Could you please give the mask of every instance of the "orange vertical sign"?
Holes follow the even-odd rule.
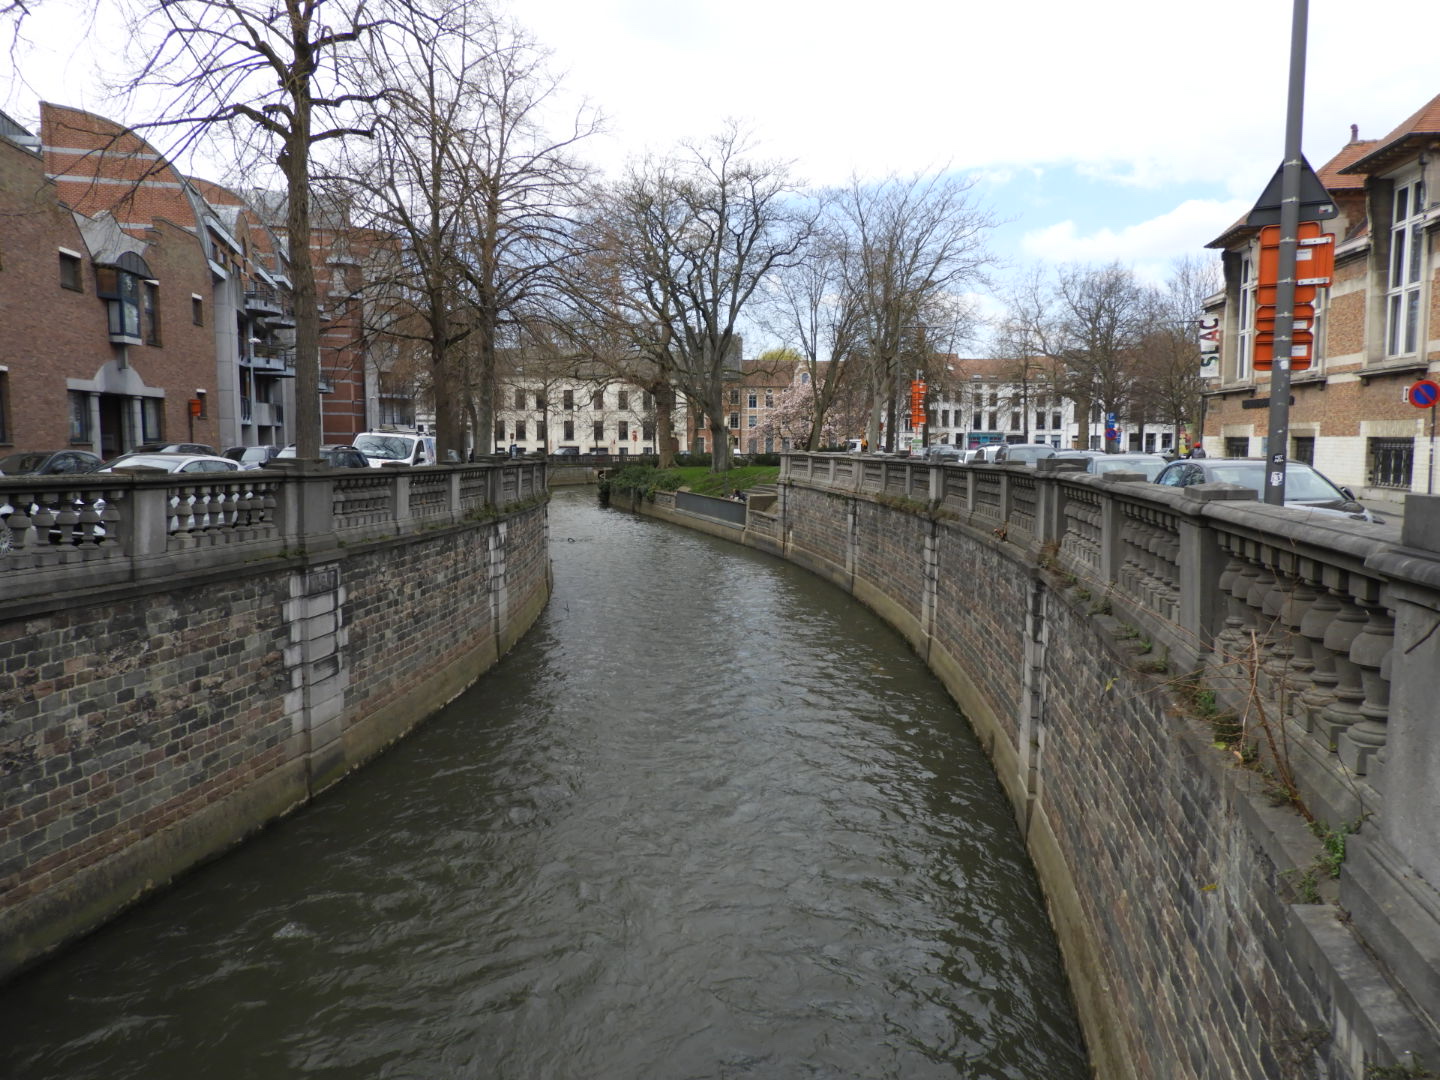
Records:
[[[926,393],[926,384],[922,381],[916,380],[911,382],[910,394],[911,416],[912,427],[920,427],[926,423],[925,397]]]

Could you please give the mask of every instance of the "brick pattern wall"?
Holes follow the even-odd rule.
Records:
[[[1200,733],[1175,716],[1157,681],[1127,674],[1122,652],[1084,608],[1049,593],[1045,611],[1047,629],[1046,681],[1065,690],[1046,695],[1043,812],[1069,866],[1085,922],[1097,936],[1112,1013],[1137,1021],[1127,1027],[1138,1076],[1170,1078],[1295,1078],[1317,1076],[1303,1046],[1306,1033],[1321,1028],[1323,1012],[1305,973],[1283,947],[1289,920],[1284,886],[1270,857],[1257,846],[1232,787],[1250,775],[1226,768]]]
[[[288,592],[284,576],[261,575],[98,606],[71,607],[46,618],[0,622],[0,770],[6,792],[0,813],[0,891],[9,907],[66,881],[78,871],[121,850],[134,837],[152,834],[227,796],[281,764],[290,725],[279,706],[285,685],[282,651],[276,637],[277,612]]]
[[[457,666],[472,678],[526,628],[549,594],[545,506],[540,504],[492,521],[350,548],[310,573],[293,560],[267,560],[218,572],[185,587],[137,586],[100,605],[79,594],[57,596],[51,616],[0,619],[0,976],[108,917],[185,866],[215,853],[289,808],[427,715],[416,701],[438,706],[431,680],[444,673],[453,694],[464,688],[450,671]],[[296,577],[333,580],[339,611],[323,617],[341,642],[330,667],[348,680],[340,726],[360,738],[328,743],[325,754],[341,756],[339,773],[319,758],[318,736],[284,705],[297,702],[296,630],[320,610],[295,603]],[[385,708],[400,717],[380,731],[362,729]],[[504,587],[504,603],[496,608],[494,590]]]
[[[1026,580],[1013,572],[1013,565],[998,546],[975,542],[974,538],[950,526],[942,531],[937,573],[934,641],[962,663],[997,708],[999,722],[1013,742],[1017,735],[1017,719],[1020,710],[1024,644],[1021,632],[1026,612]]]

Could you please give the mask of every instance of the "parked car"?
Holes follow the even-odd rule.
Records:
[[[50,475],[96,473],[104,464],[96,454],[80,450],[60,450],[56,451],[39,451],[15,453],[0,459],[0,475],[14,476],[31,475],[35,476]]]
[[[215,455],[200,455],[170,452],[132,452],[114,458],[99,471],[107,473],[127,469],[158,470],[173,473],[213,473],[239,471],[239,464],[231,459]]]
[[[354,448],[364,455],[372,467],[382,467],[388,465],[407,465],[411,466],[432,465],[436,463],[435,440],[433,436],[402,432],[365,432],[356,436],[353,442]]]
[[[219,456],[215,448],[206,444],[201,444],[190,442],[175,443],[155,442],[148,442],[138,445],[125,453],[127,454],[142,453],[177,453],[197,455]]]
[[[1087,471],[1098,474],[1119,471],[1133,471],[1143,473],[1147,481],[1154,481],[1167,464],[1167,460],[1159,454],[1133,453],[1111,454],[1100,453],[1088,459],[1086,467]]]
[[[990,443],[968,452],[967,461],[983,464],[997,462],[1004,447],[1002,443]]]
[[[1021,462],[1027,465],[1033,466],[1040,460],[1056,456],[1056,448],[1048,444],[1038,443],[1021,443],[1017,444],[1000,444],[996,460],[1000,462]]]
[[[1288,461],[1286,471],[1285,506],[1340,515],[1356,520],[1381,523],[1382,519],[1358,502],[1350,489],[1339,487],[1314,468],[1301,462]],[[1248,487],[1263,499],[1267,461],[1257,458],[1208,458],[1199,460],[1178,460],[1167,464],[1154,481],[1164,486],[1185,487],[1203,483],[1230,483]]]
[[[948,444],[935,444],[926,448],[924,455],[925,460],[932,463],[941,463],[952,462],[957,463],[963,460],[964,452],[960,447]]]
[[[271,444],[261,444],[262,445],[232,447],[225,450],[223,456],[235,461],[240,465],[241,469],[262,469],[272,460],[281,454],[282,447]]]
[[[320,459],[332,468],[368,468],[371,464],[368,458],[355,447],[347,444],[329,444],[318,447]],[[275,458],[280,460],[297,458],[296,446],[292,444],[279,451]]]
[[[581,449],[577,446],[561,446],[552,451],[551,456],[560,457],[578,457]]]

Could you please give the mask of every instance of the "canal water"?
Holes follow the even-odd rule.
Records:
[[[0,991],[0,1075],[34,1080],[343,1078],[353,1080],[639,1080],[952,1077],[1062,1080],[1089,1076],[1080,1036],[1034,877],[987,760],[951,700],[899,637],[840,591],[780,561],[686,530],[597,507],[588,489],[558,492],[549,515],[556,592],[534,630],[478,685],[388,753],[296,815]]]

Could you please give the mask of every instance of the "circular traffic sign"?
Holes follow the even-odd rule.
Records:
[[[1409,388],[1409,402],[1417,408],[1427,408],[1434,407],[1440,398],[1440,385],[1431,380],[1419,380]]]

